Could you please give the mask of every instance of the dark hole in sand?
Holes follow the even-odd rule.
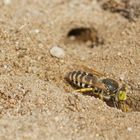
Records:
[[[104,41],[101,36],[100,38],[98,32],[95,28],[83,27],[78,27],[76,28],[69,29],[71,30],[67,33],[67,37],[71,39],[71,41],[82,42],[82,43],[86,43],[88,47],[89,46],[91,47],[98,46],[99,44],[103,44],[104,42]]]
[[[78,27],[80,28],[75,28],[70,30],[68,33],[68,37],[73,36],[81,36],[82,34],[86,34],[91,32],[91,29],[90,28],[82,27]]]

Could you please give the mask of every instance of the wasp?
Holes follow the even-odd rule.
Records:
[[[94,70],[93,73],[82,71],[73,71],[68,73],[66,77],[65,77],[68,82],[78,88],[78,89],[74,91],[79,92],[85,93],[89,92],[92,92],[93,95],[96,96],[102,100],[107,102],[109,101],[113,102],[113,106],[119,108],[123,111],[125,112],[130,109],[126,108],[128,107],[125,107],[124,102],[126,101],[127,97],[127,90],[125,84],[124,84],[121,86],[119,86],[119,84],[116,80],[109,78],[105,77],[99,72]]]

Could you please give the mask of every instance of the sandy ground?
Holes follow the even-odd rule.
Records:
[[[54,140],[56,139],[73,140],[77,139],[82,140],[128,140],[140,140],[140,106],[135,109],[131,112],[125,113],[120,110],[107,106],[105,102],[90,96],[85,96],[79,93],[73,93],[73,88],[64,79],[66,73],[72,70],[82,69],[82,65],[89,66],[107,74],[117,80],[122,79],[132,86],[130,90],[130,94],[138,99],[137,104],[139,103],[140,95],[140,21],[139,17],[134,23],[129,21],[118,13],[113,13],[103,10],[98,2],[93,0],[52,0],[51,2],[48,0],[12,0],[9,6],[0,1],[0,55],[0,140],[7,140],[19,139],[24,140],[43,140],[47,139]],[[91,27],[96,28],[105,41],[104,45],[100,45],[97,47],[91,48],[82,43],[68,42],[66,35],[70,29],[78,26]],[[66,55],[62,60],[51,56],[49,49],[56,45],[64,49]]]

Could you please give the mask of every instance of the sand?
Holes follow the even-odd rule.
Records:
[[[1,15],[0,20],[0,140],[11,140],[15,139],[19,140],[44,140],[48,139],[53,140],[57,139],[66,140],[91,140],[140,140],[140,118],[139,107],[131,112],[126,113],[116,108],[107,106],[106,103],[92,96],[85,96],[79,93],[73,93],[74,88],[70,84],[66,82],[64,78],[67,73],[73,70],[82,69],[82,66],[89,66],[108,75],[109,77],[124,81],[130,86],[130,96],[134,96],[138,99],[137,104],[139,103],[140,95],[140,17],[131,22],[120,14],[103,10],[98,1],[84,0],[79,1],[77,0],[52,0],[51,2],[48,0],[32,0],[12,0],[7,4],[0,1],[0,11]],[[104,44],[91,48],[84,43],[68,41],[67,34],[71,28],[80,27],[95,27],[100,35],[104,38]],[[54,46],[59,46],[64,50],[65,54],[64,58],[60,58],[53,57],[50,53],[50,49]]]

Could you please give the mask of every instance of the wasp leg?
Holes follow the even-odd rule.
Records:
[[[98,95],[101,100],[105,101],[109,101],[110,100],[110,96],[106,96],[101,93],[98,94]]]
[[[75,90],[73,91],[77,92],[86,92],[93,91],[93,88],[84,88]]]
[[[120,108],[123,112],[127,112],[132,111],[132,108],[129,108],[131,107],[124,102],[119,102],[119,110]]]
[[[103,102],[104,99],[104,96],[101,94],[97,95],[99,96],[99,100],[100,98]]]
[[[113,102],[114,108],[118,108],[118,104],[114,99]]]
[[[101,101],[108,100],[108,97],[104,95],[104,91],[102,89],[102,91],[98,93],[98,94],[99,99],[103,100]]]
[[[113,104],[114,109],[115,108],[118,108],[118,102],[117,102],[114,94],[110,96],[112,97],[110,98]]]
[[[73,90],[76,92],[82,92],[80,93],[88,92],[92,92],[93,94],[94,95],[99,97],[99,93],[94,92],[95,89],[93,88],[81,88],[83,89]]]

